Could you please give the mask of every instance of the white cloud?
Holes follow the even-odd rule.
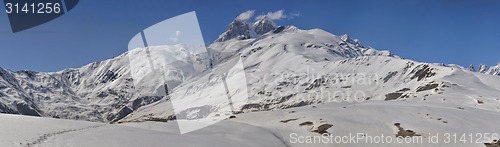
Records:
[[[278,20],[287,18],[288,19],[292,19],[296,17],[300,16],[300,12],[296,12],[290,13],[288,15],[284,13],[284,10],[277,10],[279,11],[271,12],[266,12],[268,13],[264,15],[260,15],[256,17],[257,20],[265,17],[271,20]]]
[[[250,19],[254,14],[255,10],[249,10],[247,11],[242,13],[236,18],[239,20],[246,21]]]
[[[279,10],[275,12],[268,12],[268,13],[264,15],[260,15],[256,17],[256,19],[260,19],[266,17],[271,20],[277,20],[282,19],[287,17],[283,12],[285,11],[283,10]]]
[[[181,32],[179,31],[177,31],[171,35],[169,39],[174,42],[177,42],[181,34]]]
[[[294,12],[293,12],[288,15],[288,18],[289,20],[294,18],[297,17],[301,16],[301,13],[298,11]]]

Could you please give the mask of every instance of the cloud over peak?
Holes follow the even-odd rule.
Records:
[[[282,19],[288,17],[286,16],[288,15],[284,14],[284,10],[279,10],[275,12],[266,12],[268,13],[264,15],[260,15],[256,17],[256,19],[269,18],[267,19],[273,20],[277,20]]]
[[[270,20],[277,20],[288,19],[288,20],[292,19],[301,15],[298,11],[290,13],[285,13],[285,10],[276,10],[278,11],[264,13],[255,17],[255,20],[259,20],[265,18],[269,19]],[[244,21],[248,21],[249,20],[254,16],[255,12],[255,10],[249,10],[239,14],[236,18],[236,20]]]
[[[295,12],[287,14],[286,15],[284,10],[277,10],[279,11],[271,12],[267,12],[266,14],[260,15],[255,18],[257,20],[264,18],[270,19],[271,20],[275,20],[288,19],[294,19],[292,18],[300,16],[300,12]]]
[[[242,13],[236,18],[237,20],[246,21],[250,19],[254,14],[255,10],[249,10],[247,11]]]

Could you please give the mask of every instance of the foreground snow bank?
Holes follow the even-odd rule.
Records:
[[[215,146],[219,147],[228,146],[246,146],[250,147],[257,146],[268,146],[272,147],[281,146],[285,144],[271,132],[265,129],[242,123],[227,121],[222,122],[210,127],[191,133],[180,135],[176,122],[165,123],[153,122],[129,123],[125,124],[108,124],[45,118],[20,116],[16,115],[2,115],[0,117],[0,146],[40,146],[61,147],[72,146],[76,147],[97,146],[118,146],[122,147],[151,146]]]

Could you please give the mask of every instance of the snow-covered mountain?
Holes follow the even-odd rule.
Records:
[[[358,132],[396,136],[401,133],[417,134],[425,137],[437,133],[499,133],[497,125],[500,108],[500,76],[500,63],[493,67],[481,66],[476,70],[473,66],[466,68],[456,65],[423,63],[401,58],[389,51],[377,50],[362,43],[346,34],[338,36],[320,29],[303,30],[293,26],[278,26],[267,17],[261,17],[253,23],[240,19],[232,21],[225,32],[208,47],[210,53],[191,54],[185,51],[186,45],[152,46],[147,49],[139,48],[130,50],[115,58],[89,64],[83,67],[54,72],[14,71],[0,68],[0,112],[6,113],[94,121],[124,123],[112,124],[5,115],[0,115],[0,124],[17,124],[17,128],[6,125],[0,126],[0,146],[66,146],[70,145],[83,146],[162,146],[166,144],[174,146],[237,146],[318,146],[318,144],[294,144],[289,134],[294,133],[311,136],[328,133],[340,136]],[[192,116],[223,116],[224,121],[184,136],[178,136],[177,113]],[[134,57],[140,58],[145,53],[156,55],[182,55],[182,59],[162,66],[166,69],[177,71],[176,75],[164,74],[160,77],[155,73],[143,74],[144,68]],[[183,104],[201,103],[205,106],[174,112],[173,100]],[[234,102],[206,103],[208,96],[232,95]],[[213,110],[225,108],[233,105],[231,116],[222,115]],[[216,79],[221,73],[226,76],[224,85],[239,85],[234,87],[221,86],[221,81]],[[236,66],[241,66],[238,70],[243,71],[244,75],[227,71]],[[446,146],[469,146],[478,144],[438,144]],[[152,62],[159,62],[170,59],[154,58]],[[221,95],[204,95],[203,90]],[[340,144],[347,146],[359,146],[359,144]],[[436,145],[423,142],[422,146]],[[123,138],[134,138],[138,140],[128,140]],[[165,96],[158,91],[170,94]],[[103,138],[109,138],[104,141],[98,141]]]
[[[434,101],[446,101],[426,98],[436,96],[463,96],[447,102],[481,107],[497,111],[495,106],[498,93],[498,84],[494,83],[498,78],[470,72],[462,68],[417,62],[400,58],[388,51],[380,51],[364,45],[346,35],[337,36],[320,29],[302,30],[292,26],[277,26],[269,19],[263,17],[252,24],[246,20],[235,19],[224,33],[208,47],[212,52],[210,58],[206,55],[191,55],[184,61],[169,65],[185,74],[185,79],[170,81],[176,86],[168,87],[168,91],[178,91],[207,82],[203,79],[223,70],[226,64],[231,64],[237,58],[243,61],[250,102],[238,109],[239,112],[262,111],[295,107],[327,102],[326,97],[368,101],[389,100]],[[153,118],[169,119],[174,117],[170,100],[171,96],[163,97],[150,90],[160,89],[165,83],[148,83],[144,85],[137,85],[138,79],[132,79],[128,54],[138,54],[141,49],[127,52],[115,58],[89,64],[83,67],[54,72],[14,71],[0,69],[0,112],[39,116],[109,122],[146,120]],[[472,85],[451,77],[466,76],[478,84]],[[498,74],[498,66],[485,69],[483,73]],[[160,49],[171,48],[175,50],[182,48],[182,45],[151,47]],[[364,93],[353,97],[349,92]],[[458,89],[468,93],[465,97],[460,93]],[[351,82],[361,79],[366,83]],[[319,93],[324,95],[314,95]]]
[[[89,64],[80,68],[63,70],[58,72],[48,72],[20,71],[14,72],[0,68],[0,112],[38,116],[95,121],[117,121],[136,109],[144,105],[149,104],[164,98],[155,94],[149,90],[158,88],[145,88],[140,85],[134,84],[131,74],[128,54],[140,54],[141,50],[132,50],[112,59]],[[206,70],[208,64],[207,57],[199,57],[189,56],[186,62],[169,64],[172,65],[164,68],[183,68],[184,70],[193,69],[183,65],[197,66],[195,65],[205,66]],[[182,44],[175,46],[166,46],[152,47],[150,52],[159,54],[163,51],[155,48],[183,48]],[[152,87],[159,87],[164,83],[147,83]],[[188,73],[182,73],[188,78],[192,75]],[[144,75],[145,78],[150,75]],[[138,82],[142,79],[136,79]]]
[[[184,83],[174,90],[184,92],[187,88],[205,84],[208,78],[219,72],[224,71],[226,65],[241,57],[244,64],[247,86],[249,99],[249,103],[238,108],[236,113],[259,111],[265,111],[296,107],[335,101],[411,101],[429,103],[451,103],[461,107],[477,107],[494,111],[499,111],[498,105],[499,85],[492,81],[499,81],[498,77],[474,73],[458,66],[422,63],[406,59],[402,59],[388,51],[381,51],[362,45],[358,39],[352,39],[347,35],[337,36],[319,29],[302,30],[292,26],[280,26],[261,35],[244,39],[238,38],[215,42],[208,47],[212,50],[212,61],[215,66],[212,71]],[[153,118],[170,119],[176,115],[168,98],[140,108],[124,118],[121,122],[148,120]],[[236,95],[242,91],[234,90],[229,93]],[[213,107],[219,108],[226,106],[222,104]],[[225,34],[232,31],[230,26]],[[476,84],[467,83],[474,80]]]

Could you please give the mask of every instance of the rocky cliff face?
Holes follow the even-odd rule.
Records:
[[[270,20],[266,17],[262,17],[262,18],[256,21],[252,26],[256,34],[261,35],[262,35],[275,29],[276,28],[272,21]]]

